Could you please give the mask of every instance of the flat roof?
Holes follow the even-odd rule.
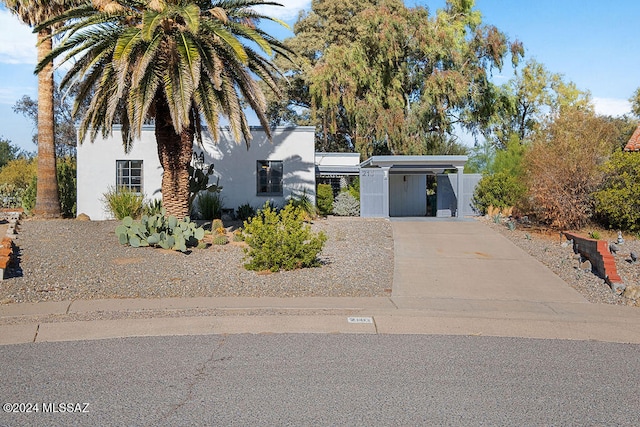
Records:
[[[458,167],[463,167],[468,160],[468,156],[460,155],[420,155],[416,156],[392,155],[387,155],[383,156],[373,156],[366,160],[360,164],[360,168],[375,167],[388,167],[395,172],[417,172],[438,171],[446,169],[454,169]]]

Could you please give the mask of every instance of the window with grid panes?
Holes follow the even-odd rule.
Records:
[[[283,161],[265,160],[259,160],[257,163],[257,195],[271,195],[282,196],[283,192],[282,178],[283,178]]]
[[[116,188],[119,189],[125,188],[132,192],[141,193],[143,192],[143,173],[142,169],[143,165],[143,160],[116,160]]]

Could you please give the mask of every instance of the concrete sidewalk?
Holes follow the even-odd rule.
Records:
[[[476,221],[393,221],[395,260],[393,291],[391,297],[355,298],[190,298],[75,301],[0,305],[0,344],[97,339],[143,336],[251,333],[348,333],[477,335],[640,343],[640,308],[590,303],[544,266],[485,225]]]

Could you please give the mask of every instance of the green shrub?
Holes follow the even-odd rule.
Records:
[[[122,220],[126,217],[131,217],[137,219],[141,217],[143,212],[144,200],[143,195],[125,188],[116,189],[115,187],[110,187],[107,192],[103,194],[103,201],[108,212],[114,217],[119,220]]]
[[[333,213],[333,192],[332,188],[330,184],[319,184],[317,190],[317,201],[316,201],[319,213],[324,216],[329,215]]]
[[[37,176],[37,159],[18,158],[10,161],[0,169],[0,183],[8,183],[13,185],[18,188],[25,189],[31,184],[33,178]]]
[[[359,177],[355,177],[351,184],[347,187],[348,192],[359,202],[360,200],[360,182]]]
[[[205,191],[201,191],[196,200],[196,205],[200,219],[207,220],[217,219],[221,218],[223,206],[223,198],[219,192]]]
[[[236,216],[239,220],[244,221],[245,221],[254,216],[255,216],[256,212],[256,211],[249,203],[245,203],[245,204],[239,206],[236,210]]]
[[[11,160],[4,166],[0,170],[0,206],[4,208],[14,208],[21,207],[27,212],[31,212],[35,204],[36,194],[37,166],[37,162],[33,159],[20,158]]]
[[[22,195],[22,199],[21,203],[23,208],[25,212],[30,213],[34,209],[36,201],[37,185],[37,176],[33,176],[30,184],[24,191]]]
[[[640,174],[640,153],[616,151],[602,167],[605,174],[604,184],[600,190],[593,193],[595,204],[595,211],[597,218],[606,226],[631,231],[640,231]]]
[[[336,197],[333,206],[333,211],[335,215],[344,216],[360,216],[360,203],[351,193],[347,191],[343,191]]]
[[[245,240],[249,247],[244,250],[249,261],[244,267],[249,270],[268,270],[272,271],[287,270],[315,266],[319,265],[318,255],[321,251],[327,238],[323,231],[314,235],[309,225],[304,223],[304,213],[290,204],[278,213],[266,204],[261,211],[261,215],[257,215],[252,219],[244,223]]]
[[[596,240],[600,240],[601,238],[601,236],[599,232],[597,231],[591,231],[589,234],[589,238]]]
[[[57,158],[57,169],[58,189],[61,212],[61,215],[65,218],[75,218],[76,214],[76,196],[77,192],[76,163],[76,159],[71,157]]]
[[[491,175],[485,175],[479,182],[474,193],[472,200],[472,204],[481,214],[486,214],[489,206],[500,208],[505,208],[517,205],[527,190],[524,185],[515,177],[502,172]]]

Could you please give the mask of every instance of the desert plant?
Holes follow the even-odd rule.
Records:
[[[124,187],[120,188],[110,187],[107,192],[103,194],[103,203],[105,204],[106,210],[118,220],[122,220],[126,217],[130,217],[137,219],[142,216],[144,203],[144,197],[141,193],[134,192]]]
[[[121,224],[116,228],[115,233],[121,244],[128,244],[133,247],[156,246],[166,249],[172,249],[186,253],[187,247],[198,246],[199,241],[204,237],[205,233],[203,228],[199,227],[187,217],[179,220],[174,216],[166,216],[166,212],[164,208],[161,214],[150,216],[143,215],[140,221],[135,221],[132,217],[128,216],[124,217]]]
[[[640,157],[638,153],[616,151],[602,167],[605,174],[605,179],[601,188],[593,194],[595,202],[595,211],[599,221],[608,227],[631,231],[640,231],[640,179]]]
[[[329,215],[333,213],[333,190],[330,184],[319,184],[317,188],[317,199],[316,201],[318,209],[319,214],[324,216]]]
[[[160,199],[152,199],[154,200],[149,200],[144,203],[143,212],[144,215],[152,216],[155,215],[162,213],[162,200]]]
[[[213,238],[213,244],[216,245],[226,245],[228,242],[228,240],[226,236],[222,235],[218,235]]]
[[[333,211],[335,215],[344,216],[360,216],[360,203],[349,191],[344,191],[337,195],[333,204]]]
[[[304,213],[290,204],[278,213],[266,204],[261,211],[261,215],[257,215],[244,223],[245,240],[249,247],[245,249],[245,259],[249,260],[244,266],[249,270],[268,270],[272,271],[287,270],[315,266],[319,264],[318,255],[321,251],[327,238],[323,232],[313,233],[309,225],[304,223]]]
[[[317,210],[312,201],[310,196],[307,193],[306,189],[302,190],[304,191],[292,195],[289,199],[287,203],[292,205],[296,208],[301,209],[307,216],[311,218],[315,217]]]
[[[240,242],[244,241],[244,236],[241,230],[235,230],[233,234],[233,241],[236,242]]]
[[[200,219],[207,220],[211,220],[217,218],[221,218],[223,206],[223,198],[218,191],[201,191],[196,200],[196,204]]]
[[[236,210],[236,216],[239,220],[244,221],[245,221],[252,217],[256,214],[256,210],[248,203],[245,203],[245,204],[238,206]]]
[[[224,225],[221,219],[214,219],[211,226],[212,231],[215,231],[219,229],[224,229]]]

